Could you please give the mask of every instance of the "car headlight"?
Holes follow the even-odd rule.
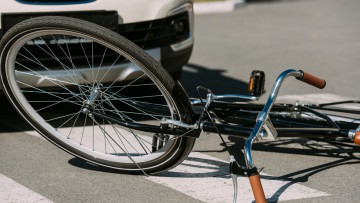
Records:
[[[168,13],[168,16],[174,15],[185,12],[188,12],[188,21],[190,21],[185,23],[182,21],[177,21],[173,22],[175,32],[177,32],[181,33],[185,28],[184,26],[188,25],[189,27],[189,37],[185,40],[175,44],[172,44],[171,47],[173,51],[178,51],[189,47],[193,45],[194,41],[193,33],[194,31],[194,19],[193,4],[191,3],[186,3],[172,10]]]

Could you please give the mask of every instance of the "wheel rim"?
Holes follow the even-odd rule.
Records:
[[[6,64],[6,78],[15,101],[21,106],[21,112],[25,112],[31,122],[36,122],[38,130],[48,132],[67,146],[77,150],[91,157],[95,157],[106,163],[124,164],[124,167],[135,168],[134,161],[139,164],[151,162],[171,155],[178,140],[169,140],[157,135],[158,140],[163,140],[166,144],[157,148],[156,152],[152,152],[154,147],[152,141],[154,135],[122,128],[109,122],[91,117],[91,111],[98,111],[109,114],[120,119],[149,124],[159,125],[162,117],[173,118],[177,116],[174,112],[178,112],[174,103],[160,82],[134,58],[116,47],[94,37],[73,31],[59,30],[42,30],[26,34],[16,40],[9,49]],[[115,56],[116,62],[121,57],[122,63],[115,65],[126,70],[121,73],[131,72],[126,77],[134,79],[121,85],[111,82],[111,77],[107,78],[114,66],[115,62],[105,62],[111,66],[104,69],[105,58],[110,49],[119,56]],[[83,50],[84,56],[91,52],[91,57],[83,57],[91,68],[91,73],[85,76],[80,75],[85,71],[74,64],[75,58],[71,53],[70,46],[80,46],[79,50]],[[131,104],[131,100],[151,105],[155,100],[159,106],[168,108],[168,115],[161,115],[151,114]],[[146,95],[141,97],[133,96],[132,92],[146,88],[155,88],[160,89],[162,101],[158,101],[160,94]],[[153,83],[137,84],[146,76],[150,78]],[[45,63],[37,56],[38,52],[48,56]],[[58,71],[46,66],[51,62],[57,63]],[[100,58],[94,57],[94,44],[99,52]],[[84,49],[85,41],[88,48],[91,43],[91,51]],[[52,46],[57,46],[57,51],[53,50]],[[31,66],[22,61],[26,59]],[[30,44],[36,51],[30,50]],[[37,80],[37,87],[32,83]],[[132,96],[123,96],[128,93]],[[44,94],[48,96],[43,99]],[[105,48],[100,51],[100,47]],[[66,105],[70,105],[69,109]]]

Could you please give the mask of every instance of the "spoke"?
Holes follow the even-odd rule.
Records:
[[[144,143],[141,141],[144,141],[150,144],[151,145],[152,145],[151,143],[146,141],[136,134],[130,129],[127,131],[129,132],[138,140],[139,144],[144,150],[144,151],[147,155],[148,153],[145,148],[147,148],[150,153],[151,151],[146,146],[146,144],[144,148]],[[136,122],[125,114],[123,115],[125,116],[130,120],[134,122]],[[116,110],[115,109],[116,113],[120,113],[123,114],[123,112],[121,111]],[[118,133],[126,140],[122,135],[120,132]],[[118,114],[121,119],[123,117]],[[131,143],[127,142],[131,145],[132,147]],[[119,138],[121,142],[122,142],[120,138]],[[111,111],[112,113],[112,110],[108,110]],[[134,147],[133,148],[137,151]],[[160,138],[159,138],[160,140],[162,139]],[[111,105],[113,106],[112,103]],[[113,108],[115,108],[114,106]],[[162,116],[161,118],[163,118]],[[164,141],[163,139],[162,141]],[[125,145],[124,146],[125,148]]]
[[[73,116],[59,127],[59,128],[69,121],[72,117],[79,113],[80,112],[76,112],[76,113],[67,114],[62,116],[55,117],[55,118],[45,120],[47,121],[47,122],[56,120],[67,117],[71,116]]]
[[[47,54],[57,61],[57,62],[61,63],[60,64],[69,75],[70,76],[72,75],[67,71],[72,69],[69,68],[69,67],[60,61],[56,55],[55,55],[51,49],[47,44],[46,42],[45,45],[49,50],[52,54],[49,53],[44,49],[38,45],[37,46]],[[85,85],[87,83],[91,83],[84,78],[81,78],[85,81],[86,81]],[[44,41],[46,41],[41,38],[43,37],[38,37],[42,40]],[[81,45],[83,44],[81,43],[80,43]]]
[[[79,84],[77,84],[75,79],[73,78],[71,73],[70,73],[67,71],[72,69],[69,68],[59,60],[56,56],[52,51],[50,47],[45,43],[46,46],[50,51],[53,55],[52,55],[49,53],[44,49],[38,45],[35,45],[47,54],[58,62],[60,63],[60,64],[67,73],[69,77],[73,80],[73,83],[70,85],[74,85],[77,86],[80,92],[82,92],[82,89],[81,89]],[[86,84],[90,82],[88,81],[84,78],[81,78],[86,82],[84,83],[88,89],[89,86]],[[50,70],[50,69],[44,66],[43,66],[44,68],[52,73],[54,72]],[[63,85],[62,87],[67,90],[70,91],[70,90]],[[39,37],[39,38],[45,42],[46,41],[41,38],[43,37]],[[43,78],[47,78],[49,77],[45,77]],[[74,70],[74,69],[72,70],[73,72]],[[52,74],[55,75],[57,74]],[[57,80],[56,78],[55,80]]]
[[[40,73],[36,72],[24,65],[19,62],[16,61],[15,63],[21,66],[29,71],[33,73],[33,74],[26,72],[25,72],[18,70],[14,70],[18,73],[20,73],[37,77],[44,79],[48,79],[51,83],[52,82],[60,87],[62,87],[67,90],[69,90],[63,85],[61,84],[65,83],[63,84],[73,85],[77,85],[77,83],[73,83],[68,81],[61,80],[56,78],[52,78],[48,76],[41,75]],[[60,84],[58,83],[56,83],[53,81],[60,82]]]
[[[117,111],[116,112],[116,113],[119,117],[120,118],[123,120],[124,120],[123,116],[129,119],[134,122],[135,122],[135,121],[126,115],[124,114],[125,115],[120,115],[121,112]],[[114,106],[110,100],[108,100],[106,96],[104,96],[105,98],[105,102],[109,104],[114,110],[117,110],[115,106]]]
[[[75,83],[70,82],[72,81],[64,81],[56,78],[52,78],[48,76],[41,75],[40,73],[36,72],[24,65],[16,61],[15,63],[19,65],[33,73],[33,74],[26,72],[21,72],[23,71],[16,70],[16,72],[41,78],[42,79],[46,79],[56,85],[70,92],[72,92],[62,83],[70,85],[80,86],[82,85]],[[52,76],[56,77],[55,73],[52,72],[52,71],[48,71],[50,72]],[[60,82],[61,83],[56,83],[56,82]]]
[[[66,45],[68,51],[68,55],[62,47],[58,42],[58,39],[55,38],[54,35],[51,35],[52,37],[56,42],[56,43],[58,46],[62,51],[71,64],[73,69],[71,69],[66,66],[68,69],[69,70],[78,70],[74,63],[73,64],[72,58],[70,54],[70,52],[67,41],[66,40],[67,39],[63,34],[63,36],[65,41],[66,41]],[[47,46],[50,51],[54,54],[54,57],[52,56],[54,59],[60,62],[60,60],[56,56],[51,50],[48,46]],[[50,53],[49,55],[51,56]]]
[[[83,128],[83,129],[80,141],[80,145],[82,145],[83,137],[84,137],[85,129],[87,121],[87,117],[88,117],[86,114],[84,123]]]
[[[74,63],[73,62],[70,50],[68,45],[68,41],[65,39],[67,39],[64,34],[63,37],[65,40],[66,47],[68,52],[69,59],[73,67],[73,69],[78,70]],[[80,86],[77,86],[80,92],[82,92],[82,88],[81,90]],[[87,88],[88,88],[87,82],[86,84]],[[82,98],[85,99],[87,98]]]
[[[125,114],[122,114],[124,113],[116,109],[114,110],[109,109],[109,108],[104,107],[100,108],[96,107],[95,106],[94,111],[103,111],[104,114],[107,114],[104,112],[109,112],[115,114],[117,114],[120,119],[125,120],[124,118],[126,118],[128,120],[135,122],[134,120],[133,120]],[[105,101],[104,103],[105,103],[109,105],[111,105],[111,104]]]
[[[72,58],[70,50],[68,45],[68,41],[65,39],[67,39],[63,33],[63,39],[64,39],[66,43],[65,42],[68,53],[69,59],[72,63]]]
[[[147,146],[146,146],[142,140],[143,140],[149,144],[151,145],[151,143],[146,141],[146,140],[137,135],[130,129],[126,130],[131,133],[135,138],[137,141],[138,139],[138,143],[143,149],[146,154],[150,154],[146,151],[147,148],[150,153],[151,153],[151,152]],[[121,135],[122,138],[126,140],[126,141],[138,154],[138,155],[142,156],[141,155],[135,147],[115,128],[114,129],[116,133]],[[120,136],[119,138],[122,143],[124,142],[122,142]],[[125,148],[125,145],[123,144],[124,146]]]
[[[113,150],[115,153],[115,154],[119,154],[113,145],[110,141],[108,137],[106,136],[104,136],[105,140],[105,147],[106,145],[106,140],[108,142],[110,146]],[[106,154],[108,154],[107,151]]]
[[[139,104],[137,103],[141,104],[154,106],[163,107],[169,108],[168,107],[168,105],[162,104],[153,103],[140,101],[133,101],[133,103]]]
[[[139,111],[150,117],[155,119],[156,120],[161,120],[144,111],[134,106],[129,104],[129,103],[125,101],[121,101],[124,103],[132,107],[133,108],[134,108]]]
[[[37,57],[35,57],[25,46],[21,47],[26,50],[36,61],[35,61],[32,59],[24,55],[19,52],[18,55],[19,55],[36,64],[40,66],[49,72],[50,72],[51,75],[56,76],[56,75],[52,70],[48,68],[39,61]],[[35,72],[32,69],[30,70],[33,72]],[[21,64],[20,63],[16,61],[16,63],[17,63]],[[68,82],[70,82],[69,80]]]
[[[73,104],[75,104],[82,107],[82,103],[79,103],[73,102],[67,99],[64,100],[60,101],[59,101],[50,105],[47,106],[40,109],[35,110],[38,112],[39,112],[54,106],[58,104],[64,103],[68,101]],[[70,97],[69,99],[71,99]]]
[[[148,143],[150,146],[153,146],[152,143],[151,143],[139,136],[134,133],[132,133],[133,135],[138,141],[140,145],[144,150],[147,155],[149,153],[145,150],[148,150],[150,153],[151,155],[151,151],[144,142]]]
[[[114,65],[120,57],[122,55],[118,55],[118,56],[110,67],[109,69],[108,67],[108,69],[102,77],[99,82],[100,84],[104,78],[108,73],[109,71],[113,69]],[[117,81],[115,79],[112,84],[113,84]]]
[[[126,143],[129,143],[132,148],[136,150],[135,151],[138,153],[136,154],[140,154],[137,150],[137,149],[133,147],[130,143],[130,142],[127,141],[127,139],[125,139],[123,135],[113,126],[114,125],[109,122],[110,123],[118,138],[124,148],[125,149],[121,149],[125,152],[123,153],[130,154],[126,146],[120,137],[121,136],[122,137],[128,142]],[[119,146],[120,146],[114,139],[113,142]],[[120,133],[120,136],[119,135]]]
[[[112,86],[106,89],[118,88],[131,87],[148,86],[157,86],[153,83],[149,83],[147,84],[140,84],[126,85]]]
[[[67,40],[65,39],[67,39],[63,34],[64,39],[66,43],[66,46],[68,50],[69,55],[69,57],[66,53],[60,44],[59,44],[57,39],[52,35],[51,35],[56,42],[59,47],[70,62],[72,66],[73,70],[72,68],[73,72],[74,70],[78,70],[74,63],[73,64],[72,58],[70,54],[70,50],[69,49]],[[85,83],[87,87],[90,87],[86,84],[89,83],[91,83],[83,78],[86,82],[87,83]],[[73,79],[74,83],[75,81],[75,79],[71,77],[71,74],[68,75]],[[79,90],[80,91],[81,91],[80,87]],[[70,67],[69,70],[71,70]]]
[[[137,99],[153,98],[159,97],[163,97],[163,95],[159,94],[161,95],[151,95],[145,96],[129,97],[124,97],[126,98],[120,97],[113,97],[113,95],[109,95],[115,99],[113,99],[111,100],[123,101]],[[139,101],[135,101],[133,102],[137,102]],[[150,103],[148,104],[152,104],[154,103]]]
[[[105,153],[108,154],[107,150],[107,146],[106,142],[107,140],[105,134],[104,136],[105,142],[104,143]],[[105,128],[105,119],[102,119],[102,122],[104,126],[104,130]],[[105,107],[101,108],[104,109],[104,108]],[[102,110],[103,112],[105,111],[103,110]],[[109,144],[111,144],[110,142]]]
[[[92,127],[93,133],[92,139],[93,145],[93,151],[95,151],[95,143],[94,145],[95,141],[95,137],[94,139],[95,133],[95,121],[97,125],[99,125],[100,128],[101,126],[94,120],[96,119],[91,120],[93,121]],[[91,115],[90,118],[93,118]]]
[[[101,127],[93,117],[91,117],[93,120],[99,127],[103,133],[107,135],[108,137],[109,138],[120,148],[133,163],[146,175],[146,174],[143,170],[138,164],[131,156],[130,154],[125,151],[124,150],[114,139],[114,138],[105,131],[104,131],[103,127],[102,129]]]
[[[125,101],[128,100],[129,100],[133,98],[144,98],[155,97],[153,96],[143,96],[141,97],[132,97],[124,99],[123,98],[119,99],[117,99],[115,100],[120,101],[125,104],[143,113],[143,115],[146,115],[150,117],[155,119],[156,120],[160,120],[160,119],[155,117],[148,113],[143,110],[142,110],[134,105],[131,105],[130,102]],[[106,100],[110,102],[112,101],[110,100],[109,100],[107,95],[105,92],[105,97],[107,98]],[[156,95],[156,97],[161,96],[163,95]],[[111,106],[115,109],[114,105]],[[114,94],[110,95],[110,96],[114,96],[112,95]]]
[[[46,47],[50,50],[50,52],[54,55],[52,56],[50,53],[49,56],[53,57],[53,58],[60,63],[60,64],[69,75],[74,82],[76,82],[76,81],[68,71],[68,70],[74,72],[74,67],[76,71],[77,69],[73,62],[71,61],[70,60],[71,64],[71,65],[73,69],[70,68],[62,62],[60,60],[48,45],[45,43]],[[65,52],[60,45],[53,35],[51,35],[55,40],[58,45],[65,55],[67,58],[67,56]],[[89,89],[89,85],[88,85],[90,82],[84,78],[82,78],[85,82],[86,85]],[[78,38],[79,42],[81,41],[79,37]],[[81,45],[82,47],[82,43],[78,43]],[[40,39],[42,39],[41,36]]]
[[[63,102],[68,102],[72,103],[76,105],[83,106],[81,105],[80,105],[77,103],[70,100],[67,100],[69,99],[77,97],[74,95],[71,97],[67,99],[66,99],[56,95],[50,94],[48,95],[51,95],[57,98],[61,99],[60,103]],[[44,91],[45,93],[45,91],[29,85],[21,82],[19,80],[18,83],[25,85],[29,87],[31,87],[39,90],[40,91]],[[38,109],[37,111],[39,111]]]
[[[107,109],[104,111],[113,113],[118,112],[125,115],[129,114],[140,115],[146,115],[146,114],[138,112],[125,111],[117,110],[113,110]],[[171,118],[171,116],[169,115],[165,116],[167,115],[163,115],[151,114],[153,116],[161,118],[159,119],[164,118]]]
[[[94,81],[97,82],[95,77],[93,76],[95,76],[94,73],[94,53],[93,40],[91,43],[91,47],[92,55],[90,56],[92,56],[91,60],[92,58],[92,63],[91,70],[92,76]],[[94,88],[94,85],[93,86]]]
[[[105,153],[108,154],[107,152],[107,148],[106,141],[110,144],[111,148],[113,149],[115,153],[117,153],[115,148],[113,146],[110,141],[106,136],[104,133],[103,133],[105,141]],[[114,129],[116,128],[114,128],[112,123],[108,121],[108,122],[112,127],[115,131],[116,133],[117,134],[116,130]],[[105,130],[105,119],[102,119],[104,127],[104,132]]]
[[[109,139],[108,141],[108,139],[104,133],[103,134],[104,138],[105,142],[104,141],[105,149],[105,153],[108,154],[107,150],[107,146],[106,142],[108,142],[113,150],[114,150],[115,153],[116,151],[116,150],[112,145],[110,141]],[[102,121],[104,128],[104,132],[106,127],[105,124],[105,119],[102,119]],[[110,123],[109,121],[108,123]]]
[[[96,83],[97,81],[97,80],[100,70],[102,66],[103,61],[105,57],[107,51],[107,47],[105,47],[104,53],[103,53],[101,61],[99,65],[98,69],[95,79]]]
[[[54,103],[55,101],[55,104],[51,104],[51,106],[65,102],[63,101],[48,100],[43,100],[39,101],[35,100],[28,100],[29,103]],[[79,103],[73,102],[74,103],[75,103],[80,105],[81,103],[80,101]]]
[[[46,79],[56,85],[59,86],[59,87],[64,89],[70,93],[74,95],[76,94],[72,91],[71,91],[63,85],[62,84],[62,83],[66,83],[66,81],[64,81],[54,78],[50,78],[46,76],[38,75],[34,75],[30,73],[26,72],[18,71],[18,70],[15,72],[38,77],[40,77],[42,79]],[[17,82],[24,84],[26,83],[24,83],[20,81]],[[32,87],[32,86],[27,84],[25,85],[31,87]],[[56,82],[60,82],[61,84],[56,83]],[[77,99],[81,99],[83,98],[79,98]],[[36,72],[33,73],[37,74]]]
[[[76,123],[81,113],[82,112],[79,112],[73,124],[67,137],[69,139],[70,138],[70,134],[71,134],[73,129],[74,129]]]
[[[118,111],[115,107],[111,102],[112,101],[106,100],[104,101],[109,104],[113,109],[115,109],[116,113],[120,118],[124,120],[122,115],[124,115],[126,117],[130,120],[134,122],[135,122],[134,120],[129,117],[125,114],[120,111]],[[143,145],[139,140],[137,135],[130,129],[128,131],[137,139],[140,145],[144,150],[146,154],[148,154],[144,146]],[[137,151],[135,147],[133,147],[131,143],[127,141],[128,140],[124,138],[120,132],[119,133],[130,145],[134,149],[136,150],[134,151]],[[119,132],[116,129],[116,128],[113,127],[116,132]],[[119,136],[119,140],[123,143],[120,137]],[[126,146],[123,144],[123,145],[126,150]],[[109,110],[112,112],[115,110],[111,110]],[[105,95],[105,99],[107,98]],[[104,110],[103,113],[105,114]],[[117,134],[118,136],[118,133]]]
[[[130,85],[134,83],[144,76],[146,75],[144,74],[142,74],[142,75],[135,79],[125,86],[122,86],[124,87],[112,94],[116,94],[120,92],[126,88],[132,86]],[[107,89],[103,92],[105,92],[112,86],[107,87]]]
[[[89,60],[87,56],[87,54],[82,44],[83,43],[79,43],[83,51],[85,57],[88,63],[89,67],[90,69],[91,67]],[[78,37],[79,42],[80,41],[80,37]]]
[[[109,98],[109,100],[121,101],[122,100],[128,100],[137,99],[150,98],[161,97],[159,96],[163,97],[163,95],[144,96],[140,97],[126,97],[118,95],[116,98],[114,95],[110,95],[112,98],[113,99]],[[168,108],[168,105],[162,104],[153,103],[147,102],[136,100],[130,102],[137,104],[139,103],[140,104],[149,105],[153,106],[164,107]]]
[[[49,91],[43,92],[31,90],[22,90],[23,93],[32,93],[43,94],[47,93],[45,94],[52,94],[57,95],[55,94],[64,95],[74,95],[70,93],[60,92],[51,92]]]
[[[120,57],[121,56],[120,54],[111,66],[103,76],[100,81],[101,83],[102,80],[113,67],[114,65]],[[112,87],[117,81],[118,80],[114,80],[107,88],[108,89],[105,89],[106,92],[109,88],[113,88]],[[127,58],[126,60],[128,60]]]
[[[137,114],[144,115],[144,114],[133,112],[126,112],[118,110],[111,104],[113,103],[109,103],[109,105],[112,105],[115,110],[111,110],[104,107],[101,109],[105,115],[107,111],[108,112],[112,112],[112,113],[116,112],[120,118],[124,120],[123,117],[123,116],[127,118],[129,120],[135,123],[137,122],[131,118],[124,113],[135,114]],[[159,116],[161,118],[168,117],[166,118],[171,118],[171,116],[156,115],[154,116]],[[135,139],[141,138],[139,139],[143,140],[151,145],[151,144],[152,143],[148,142],[140,137],[138,137]],[[127,130],[132,133],[135,136],[137,136],[131,129]],[[160,138],[159,139],[163,141],[165,141]]]
[[[151,154],[151,150],[147,147],[145,143],[146,143],[151,146],[155,146],[153,144],[145,139],[144,139],[140,136],[139,136],[136,134],[131,130],[129,130],[130,134],[131,132],[132,134],[135,138],[136,139],[138,140],[139,144],[144,150],[146,154],[148,154],[146,150],[147,149]],[[153,136],[157,137],[160,140],[164,142],[167,141],[155,135]]]

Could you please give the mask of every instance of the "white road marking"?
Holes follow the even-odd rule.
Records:
[[[0,202],[4,203],[25,202],[47,203],[51,203],[52,201],[31,190],[9,178],[1,174],[0,175],[0,181],[1,185],[0,190]]]
[[[209,156],[203,153],[193,152],[183,163],[168,172],[163,173],[156,176],[147,177],[147,179],[174,189],[187,195],[205,202],[232,202],[233,198],[233,184],[228,171],[228,162]],[[261,172],[261,178],[265,194],[267,199],[272,202],[290,200],[301,199],[315,197],[328,196],[329,194],[297,184],[289,181],[281,180]],[[238,197],[237,202],[251,202],[254,200],[251,188],[247,177],[238,177]]]

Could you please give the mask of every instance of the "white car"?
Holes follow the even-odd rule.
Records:
[[[160,62],[167,71],[177,80],[181,77],[182,68],[188,61],[192,52],[193,42],[193,5],[192,0],[1,0],[0,6],[1,20],[1,35],[17,23],[30,18],[41,16],[66,16],[83,19],[106,27],[120,34],[129,39],[147,51],[153,57]],[[78,71],[86,71],[88,64],[84,64],[83,69]],[[117,75],[122,70],[114,70]]]

